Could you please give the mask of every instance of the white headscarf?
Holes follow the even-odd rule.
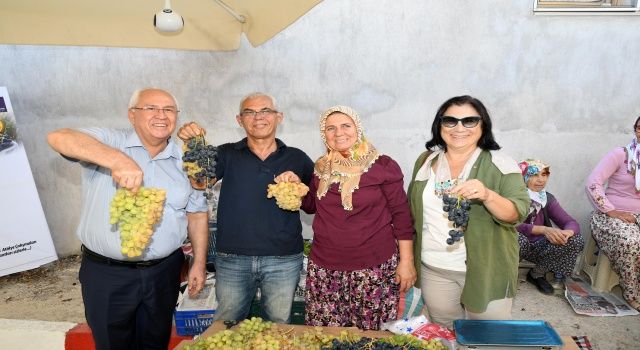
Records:
[[[640,166],[640,147],[638,147],[638,142],[635,135],[630,144],[625,147],[627,158],[627,170],[630,174],[635,176],[635,188],[637,192],[640,192],[640,171],[636,171]]]

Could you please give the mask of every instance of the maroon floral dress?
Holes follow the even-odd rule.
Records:
[[[399,288],[395,281],[395,275],[398,262],[398,254],[396,253],[388,260],[376,267],[352,271],[341,271],[325,269],[317,265],[309,259],[305,297],[305,324],[316,326],[336,326],[349,327],[353,326],[367,330],[379,330],[382,323],[397,319],[397,309],[399,298]]]

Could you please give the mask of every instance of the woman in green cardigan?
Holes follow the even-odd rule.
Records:
[[[516,161],[502,153],[492,134],[490,116],[481,101],[470,96],[458,96],[447,100],[438,110],[431,128],[432,138],[426,144],[427,150],[417,160],[408,192],[417,235],[414,246],[416,268],[419,278],[416,286],[420,288],[431,320],[451,328],[454,319],[510,319],[512,303],[516,291],[519,256],[518,236],[515,225],[523,220],[529,205],[529,199]],[[452,220],[468,221],[462,225],[453,225],[444,209],[451,210],[462,207]],[[443,195],[458,198],[455,203],[444,206]]]

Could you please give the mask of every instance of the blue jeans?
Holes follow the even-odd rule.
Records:
[[[215,286],[218,308],[214,316],[216,320],[243,320],[249,315],[251,304],[258,287],[262,293],[260,301],[263,318],[278,323],[289,323],[292,304],[295,291],[299,281],[303,260],[303,253],[284,256],[247,256],[217,252],[215,260],[216,268],[216,282]]]

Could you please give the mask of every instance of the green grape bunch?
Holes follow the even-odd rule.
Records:
[[[121,188],[117,190],[110,204],[110,224],[118,226],[120,232],[121,248],[121,253],[125,256],[131,258],[140,256],[149,243],[154,231],[154,226],[162,217],[166,195],[166,190],[157,188],[149,188],[141,187],[136,194],[126,188]]]
[[[192,187],[200,190],[211,189],[215,183],[215,176],[217,160],[217,147],[207,144],[203,136],[197,136],[190,139],[183,144],[183,169],[186,171],[192,185]],[[208,200],[211,195],[205,191],[205,196]]]
[[[283,182],[275,184],[268,184],[267,198],[271,198],[275,197],[277,206],[282,209],[292,211],[297,211],[300,209],[302,202],[302,198],[308,193],[309,189],[304,183]]]
[[[412,335],[408,334],[397,334],[392,336],[379,339],[378,342],[392,345],[401,349],[409,349],[440,350],[447,350],[448,348],[438,339],[432,339],[428,340],[424,339],[420,339]]]
[[[206,350],[210,349],[233,350],[255,349],[268,350],[279,350],[285,348],[284,346],[288,339],[287,335],[272,322],[266,321],[259,317],[253,317],[239,323],[236,327],[218,332],[208,337],[201,337],[195,340],[193,344],[187,345],[182,349],[187,350]]]

